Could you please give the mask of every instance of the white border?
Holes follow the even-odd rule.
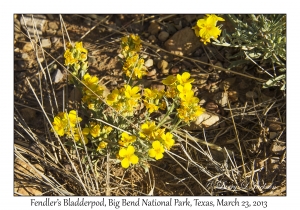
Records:
[[[297,159],[299,136],[296,132],[299,128],[297,118],[299,111],[298,101],[299,93],[298,88],[295,84],[299,83],[299,55],[299,13],[296,5],[288,1],[260,0],[243,1],[239,0],[193,1],[179,1],[147,0],[145,1],[139,0],[89,1],[59,1],[55,0],[47,1],[20,1],[18,0],[1,2],[1,40],[2,47],[1,52],[0,70],[2,77],[0,81],[1,99],[1,119],[0,123],[1,139],[1,165],[1,187],[0,194],[2,209],[30,208],[30,197],[13,197],[13,190],[13,113],[13,46],[13,13],[35,13],[39,14],[44,13],[71,13],[75,14],[86,13],[109,13],[114,14],[118,13],[122,14],[131,13],[165,14],[208,13],[286,13],[288,22],[287,26],[288,60],[287,86],[288,90],[287,96],[288,100],[287,107],[288,130],[287,158],[288,162],[287,181],[287,197],[240,197],[241,200],[268,200],[268,208],[277,207],[277,208],[291,206],[289,207],[297,206],[299,180],[297,180],[299,168]],[[217,198],[205,197],[198,197],[203,200],[212,200],[216,201]],[[93,197],[85,199],[96,200],[101,198]],[[223,197],[227,200],[234,199],[233,197]],[[72,209],[75,207],[64,207],[64,209]],[[56,199],[64,199],[57,196]],[[165,197],[159,197],[156,199],[162,199]],[[128,209],[132,207],[125,207]]]

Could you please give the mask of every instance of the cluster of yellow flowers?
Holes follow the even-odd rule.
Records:
[[[201,19],[198,20],[196,25],[193,28],[197,37],[201,37],[200,41],[204,42],[204,44],[207,44],[207,42],[210,42],[210,39],[217,39],[218,37],[221,33],[220,27],[216,26],[218,21],[225,21],[224,19],[213,14],[214,15],[207,15],[205,18]]]
[[[177,117],[168,125],[170,130],[175,129],[180,122],[188,123],[195,120],[205,111],[198,104],[199,100],[194,94],[191,83],[195,80],[190,78],[190,74],[186,72],[181,75],[174,76],[170,75],[162,81],[167,87],[167,91],[148,88],[141,90],[139,86],[134,86],[130,80],[120,88],[115,88],[109,95],[104,94],[106,87],[100,83],[99,78],[86,73],[87,63],[87,50],[82,47],[82,43],[75,43],[74,47],[68,44],[65,54],[65,64],[72,68],[74,77],[80,76],[81,84],[73,80],[74,84],[83,92],[82,101],[91,112],[88,112],[96,119],[103,119],[112,124],[127,132],[120,132],[116,129],[98,122],[91,118],[81,131],[79,124],[82,120],[77,114],[75,110],[71,110],[69,114],[62,112],[57,114],[54,118],[53,127],[52,131],[57,133],[60,136],[72,137],[76,142],[84,144],[88,146],[94,157],[100,154],[105,155],[108,150],[120,161],[123,168],[127,168],[138,163],[143,166],[147,166],[147,161],[162,159],[166,150],[170,150],[176,142],[173,135],[165,126],[167,118],[170,114],[176,113]],[[139,58],[138,52],[141,50],[141,39],[137,36],[132,34],[121,39],[122,54],[124,58],[123,66],[123,70],[126,75],[134,80],[140,78],[145,74],[146,70],[143,64],[144,60]],[[124,117],[130,117],[137,116],[132,119],[136,122],[142,122],[138,126],[134,127],[112,112],[107,111],[108,106],[112,108]],[[156,121],[153,121],[151,113],[163,111],[167,110],[164,116],[156,126]],[[138,115],[137,110],[144,113]],[[102,104],[102,100],[106,102]]]
[[[153,112],[158,111],[158,109],[165,110],[166,108],[166,102],[161,100],[165,93],[163,90],[161,91],[154,89],[145,88],[144,91],[144,95],[143,93],[144,98],[143,102],[148,112],[149,113],[151,114]]]
[[[82,131],[83,134],[85,138],[89,139],[93,139],[92,140],[93,143],[95,139],[95,143],[98,145],[96,150],[100,152],[107,147],[108,143],[107,142],[108,136],[111,132],[113,129],[112,127],[108,126],[103,126],[101,130],[101,128],[100,124],[95,122],[90,122]]]
[[[78,117],[76,112],[75,110],[71,110],[68,114],[64,112],[61,112],[57,114],[54,118],[54,120],[52,123],[53,127],[52,132],[55,131],[59,136],[63,136],[66,134],[70,139],[72,136],[77,143],[80,139],[81,141],[81,133],[79,127],[75,125],[78,125],[82,120],[82,118]],[[84,143],[88,143],[87,139],[84,139]]]
[[[105,86],[99,83],[99,81],[98,77],[94,76],[92,76],[88,73],[87,73],[83,76],[82,83],[86,86],[83,86],[82,91],[83,93],[82,102],[86,104],[89,109],[94,110],[98,108],[101,103],[100,97],[101,98],[103,98],[103,93],[106,88]]]
[[[121,39],[121,46],[122,50],[121,53],[124,57],[123,71],[127,77],[132,78],[133,80],[137,79],[141,79],[143,75],[146,75],[146,71],[147,71],[146,67],[144,65],[144,59],[140,58],[138,53],[141,49],[141,41],[138,35],[131,34],[128,36],[126,36]]]
[[[201,114],[206,110],[198,105],[200,99],[194,96],[194,90],[193,92],[191,83],[195,80],[190,78],[190,74],[188,72],[184,72],[182,75],[178,74],[176,75],[178,76],[171,75],[162,81],[168,88],[168,90],[166,96],[170,98],[174,98],[175,100],[179,98],[180,102],[180,106],[177,110],[178,114],[178,117],[185,122],[188,123],[197,119],[197,117],[201,115]]]
[[[170,150],[173,145],[174,145],[175,141],[172,134],[169,132],[165,132],[165,128],[158,128],[154,121],[147,121],[140,126],[139,137],[123,132],[119,141],[118,141],[120,148],[118,155],[118,157],[121,161],[122,168],[128,168],[132,164],[137,164],[139,161],[139,157],[135,154],[136,148],[139,144],[135,142],[143,142],[142,145],[147,145],[147,152],[149,157],[158,160],[163,158],[163,154],[165,149]]]
[[[106,99],[106,103],[112,107],[121,114],[125,117],[128,116],[133,116],[135,109],[139,104],[139,100],[141,97],[140,92],[139,94],[140,88],[137,86],[123,85],[125,86],[119,89],[115,89],[108,95]]]
[[[67,48],[64,54],[65,61],[65,65],[70,67],[71,69],[72,67],[73,72],[72,72],[74,76],[81,76],[80,78],[84,75],[88,67],[87,56],[87,49],[83,48],[82,43],[83,42],[76,42],[74,45],[74,47],[71,43],[67,43]],[[78,75],[79,69],[81,74],[82,75]]]

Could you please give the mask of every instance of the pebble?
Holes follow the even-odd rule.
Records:
[[[152,43],[156,43],[158,40],[155,35],[150,35],[148,38],[148,40]]]
[[[49,28],[53,30],[55,30],[59,29],[59,27],[57,23],[52,21],[48,23]]]
[[[152,59],[148,59],[144,64],[147,68],[153,66],[153,60]]]
[[[170,38],[166,41],[164,45],[166,49],[167,50],[174,54],[179,55],[187,55],[194,52],[197,49],[201,46],[201,44],[199,40],[195,35],[194,30],[189,27],[187,27],[177,32]]]
[[[173,74],[178,74],[180,70],[178,66],[173,66],[170,71],[172,75]]]
[[[163,42],[167,40],[169,36],[169,33],[165,31],[161,31],[158,36],[158,39]]]
[[[60,39],[57,37],[51,37],[50,39],[53,44],[54,44]]]
[[[147,74],[148,77],[151,77],[156,76],[156,72],[157,73],[156,69],[152,69],[154,70],[149,71]]]
[[[40,35],[42,35],[42,32],[45,31],[46,20],[46,16],[44,15],[36,15],[37,14],[33,15],[21,15],[20,18],[20,22],[22,27],[26,32],[28,29],[29,34],[32,36],[37,33]],[[34,23],[32,20],[32,16],[33,16],[34,20]],[[35,25],[36,27],[33,26]]]
[[[220,83],[220,89],[224,90],[228,90],[231,86],[232,88],[232,86],[236,80],[236,78],[234,77],[230,78],[227,78],[223,81]]]
[[[168,62],[164,60],[160,60],[157,65],[158,68],[161,69],[166,69],[168,66]]]
[[[28,53],[22,53],[21,56],[22,59],[25,60],[29,60],[29,56]]]
[[[148,28],[148,32],[153,35],[157,35],[161,28],[159,24],[160,23],[158,23],[154,21],[155,22],[151,22]]]
[[[33,47],[31,42],[26,42],[23,47],[23,49],[22,47],[23,52],[29,52],[33,50]]]
[[[42,39],[41,42],[41,47],[46,48],[51,48],[51,43],[50,39],[45,38],[47,39]]]
[[[177,31],[176,27],[172,24],[167,24],[167,29],[166,30],[169,34],[173,34],[177,32]]]
[[[228,91],[228,98],[231,102],[235,102],[238,101],[238,92],[236,91]]]
[[[216,103],[222,105],[220,106],[225,107],[227,105],[228,101],[228,92],[220,92],[216,94],[215,94],[213,98],[213,99]]]

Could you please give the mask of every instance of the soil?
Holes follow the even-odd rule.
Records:
[[[57,195],[54,191],[48,193],[49,187],[43,181],[42,176],[53,176],[62,185],[69,183],[67,190],[78,195],[86,193],[75,190],[75,185],[70,177],[61,177],[60,170],[70,167],[68,161],[60,161],[63,166],[46,164],[42,160],[50,148],[44,114],[36,98],[38,98],[49,117],[66,107],[70,108],[78,106],[80,98],[73,86],[66,83],[66,72],[62,66],[64,49],[63,40],[81,41],[88,50],[89,73],[99,77],[109,90],[120,86],[124,83],[121,63],[118,58],[120,51],[120,38],[130,33],[138,34],[144,42],[142,55],[148,64],[148,74],[140,83],[144,88],[149,87],[163,88],[161,80],[171,73],[175,75],[188,71],[195,80],[196,95],[201,99],[200,105],[207,109],[208,117],[203,121],[205,126],[195,124],[187,129],[194,136],[233,153],[228,156],[224,155],[225,150],[209,149],[213,159],[218,162],[220,168],[216,168],[206,156],[194,149],[190,149],[190,157],[207,171],[210,171],[212,176],[206,174],[190,162],[178,161],[185,167],[182,167],[169,156],[160,161],[151,164],[151,173],[146,173],[141,169],[132,169],[125,172],[122,168],[113,168],[105,162],[105,157],[98,162],[104,161],[98,170],[106,171],[110,166],[112,176],[121,178],[130,183],[124,183],[129,188],[119,189],[115,186],[111,186],[111,192],[98,191],[94,195],[146,195],[152,190],[148,179],[155,180],[153,195],[208,195],[198,182],[202,183],[214,195],[286,195],[286,101],[284,92],[276,87],[262,89],[262,82],[270,78],[256,69],[256,65],[250,63],[225,71],[230,64],[227,54],[233,54],[235,49],[201,44],[190,52],[183,51],[171,53],[166,44],[173,35],[187,27],[191,28],[202,15],[122,15],[61,15],[69,36],[61,33],[60,15],[45,15],[45,25],[40,38],[50,40],[51,47],[44,46],[43,50],[34,51],[25,30],[21,26],[21,15],[15,15],[14,64],[14,85],[15,121],[15,147],[21,150],[20,154],[15,153],[15,195]],[[221,171],[225,168],[233,170],[235,165],[239,166],[240,172],[229,178]],[[42,72],[36,57],[40,59],[44,69],[48,64],[49,71]],[[179,147],[174,149],[173,153],[187,157]],[[245,178],[240,175],[243,171],[242,162],[245,162]],[[240,190],[228,189],[228,186],[240,186]],[[36,139],[41,139],[42,145],[37,145]],[[34,164],[39,171],[31,171]],[[52,84],[55,93],[46,84]],[[209,178],[221,174],[216,180]],[[39,95],[34,95],[30,85]],[[34,177],[34,181],[28,178],[29,175]],[[28,162],[20,159],[22,155]],[[110,182],[118,183],[117,179]],[[256,184],[250,183],[251,178]],[[191,174],[198,180],[192,179]]]

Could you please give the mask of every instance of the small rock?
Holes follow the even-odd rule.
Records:
[[[22,59],[25,60],[29,60],[30,59],[28,53],[22,53],[21,56]]]
[[[276,123],[270,123],[269,128],[270,132],[271,131],[277,132],[282,130],[282,126]]]
[[[157,65],[158,68],[161,69],[166,69],[168,66],[168,62],[164,60],[160,60]]]
[[[20,17],[20,21],[22,28],[26,31],[28,31],[31,36],[35,36],[33,35],[36,34],[42,35],[43,31],[45,31],[46,20],[46,16],[44,15],[32,15],[26,14],[28,15],[21,15]],[[32,20],[34,19],[34,21]],[[33,16],[33,19],[32,18]],[[35,26],[37,27],[34,27]]]
[[[50,29],[46,30],[47,37],[48,36],[52,36],[56,35],[56,32],[58,31],[51,29]]]
[[[273,154],[278,155],[282,155],[286,147],[284,146],[278,145],[275,141],[273,144],[272,142],[272,146],[271,144],[270,150]]]
[[[216,103],[222,105],[220,106],[225,107],[228,103],[228,92],[220,92],[216,94],[215,94],[213,98],[213,99]]]
[[[158,23],[154,21],[152,22],[151,22],[148,28],[148,32],[153,35],[157,35],[159,31],[161,28],[159,24],[160,23]]]
[[[158,39],[163,42],[166,41],[169,36],[169,33],[165,31],[161,31],[158,36]]]
[[[148,59],[144,64],[144,66],[148,67],[146,68],[153,66],[153,60],[152,59]]]
[[[53,75],[52,79],[53,83],[58,83],[64,79],[65,75],[65,74],[62,73],[60,69],[57,69],[55,73]]]
[[[52,21],[48,23],[49,29],[55,30],[59,29],[59,27],[57,23]]]
[[[178,74],[180,70],[178,67],[179,66],[173,66],[170,71],[171,71],[171,74]]]
[[[205,105],[205,109],[211,112],[218,113],[220,112],[219,106],[214,102],[209,102]]]
[[[246,96],[247,98],[252,100],[252,97],[254,99],[258,97],[256,92],[252,91],[248,91],[246,94]]]
[[[41,47],[46,48],[51,48],[51,43],[50,39],[42,39],[41,42]]]
[[[173,25],[175,24],[167,24],[167,29],[166,30],[169,34],[173,34],[177,32],[177,30],[175,26]]]
[[[238,101],[238,95],[237,91],[228,91],[228,98],[231,102],[235,102]]]
[[[24,53],[25,52],[29,52],[33,50],[33,47],[31,42],[26,42],[22,49]]]
[[[197,75],[195,77],[196,79],[193,84],[197,85],[201,85],[206,84],[207,81],[209,77],[209,74],[205,73],[197,73]]]
[[[272,140],[276,138],[277,136],[277,132],[269,132],[269,138]]]
[[[199,40],[196,36],[194,32],[190,27],[187,27],[175,33],[171,38],[166,41],[164,45],[166,49],[167,50],[174,54],[179,55],[187,55],[194,52],[195,50],[201,46],[201,44]]]
[[[148,38],[148,40],[152,43],[156,43],[158,39],[157,39],[155,35],[150,35]]]
[[[181,175],[183,173],[183,169],[182,171],[181,167],[177,167],[175,170],[175,172],[177,175]]]
[[[155,77],[157,72],[156,69],[152,69],[154,70],[148,71],[147,76],[152,78],[154,75]]]
[[[55,44],[58,40],[59,42],[59,38],[57,37],[51,37],[50,39],[53,44]]]
[[[195,123],[195,125],[199,127],[200,128],[206,127],[204,128],[206,128],[211,126],[217,122],[219,121],[219,116],[217,115],[211,114],[206,112],[204,113],[198,117]]]
[[[234,83],[236,79],[235,77],[231,78],[227,78],[223,81],[220,83],[220,89],[223,90],[228,90]]]

